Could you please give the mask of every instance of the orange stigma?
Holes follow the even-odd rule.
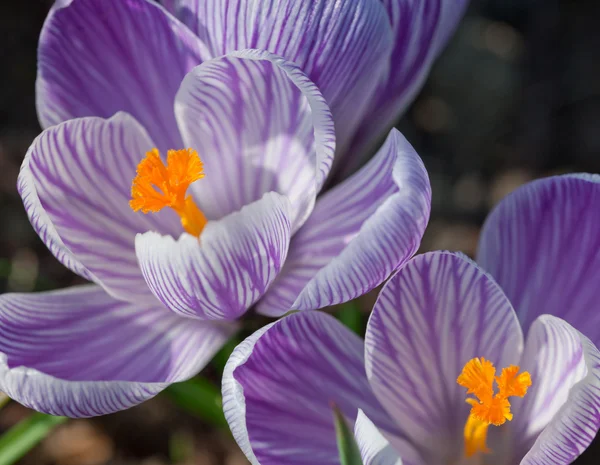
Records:
[[[157,212],[166,207],[172,208],[180,217],[182,225],[186,232],[195,236],[199,236],[208,221],[202,212],[196,205],[191,195],[186,195],[188,187],[195,181],[204,177],[203,164],[196,151],[191,149],[175,150],[169,150],[167,154],[167,162],[166,167],[161,158],[158,150],[154,148],[141,160],[137,167],[137,172],[132,184],[132,199],[129,203],[133,211],[140,211],[144,213]]]
[[[467,389],[467,395],[473,394],[475,398],[467,397],[466,402],[472,406],[471,411],[464,428],[465,454],[468,458],[478,452],[489,453],[489,450],[486,445],[487,431],[490,425],[500,426],[506,422],[512,420],[511,405],[508,398],[514,396],[523,397],[532,383],[529,372],[518,373],[520,368],[514,365],[504,368],[499,376],[495,376],[496,369],[492,363],[484,358],[475,358],[467,362],[456,382]],[[498,387],[498,393],[494,393],[494,380]]]

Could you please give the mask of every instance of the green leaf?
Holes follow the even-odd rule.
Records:
[[[211,362],[214,367],[222,374],[225,366],[231,354],[235,348],[241,341],[240,337],[236,335],[229,339],[223,347],[216,353]]]
[[[363,330],[363,314],[360,309],[359,305],[357,301],[351,301],[340,305],[340,308],[337,313],[337,318],[346,326],[354,332],[362,336]]]
[[[35,412],[31,415],[17,424],[7,431],[4,435],[0,436],[0,465],[10,465],[15,463],[43,439],[58,425],[65,422],[68,418],[47,415]]]
[[[194,414],[211,424],[215,426],[226,427],[227,425],[222,409],[222,400],[220,391],[215,385],[205,378],[197,377],[184,382],[173,384],[166,389],[165,393],[178,405],[189,412]]]
[[[339,452],[341,465],[363,465],[361,455],[353,433],[348,426],[347,422],[338,408],[334,404],[333,409],[334,415],[338,450]]]

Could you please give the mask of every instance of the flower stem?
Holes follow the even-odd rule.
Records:
[[[65,422],[68,418],[48,415],[35,412],[14,426],[0,437],[0,465],[10,465],[15,463],[50,433],[58,425]]]

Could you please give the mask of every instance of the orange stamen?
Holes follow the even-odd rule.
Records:
[[[466,402],[472,406],[471,411],[466,423],[464,431],[465,449],[465,454],[468,458],[478,452],[489,453],[486,444],[487,430],[490,425],[500,426],[506,422],[512,420],[511,405],[508,398],[514,396],[523,397],[531,385],[530,373],[524,372],[518,375],[519,367],[514,365],[503,369],[500,376],[495,376],[496,370],[493,364],[484,358],[475,358],[467,362],[456,382],[467,389],[467,394],[472,394],[477,398],[467,398]],[[498,393],[494,394],[494,380],[498,386]]]
[[[474,455],[478,452],[489,453],[490,451],[487,447],[486,443],[487,439],[487,433],[489,426],[487,422],[480,420],[470,414],[465,424],[464,430],[465,444],[465,453],[466,457],[470,457]]]
[[[501,374],[496,380],[499,390],[505,397],[514,396],[522,397],[526,394],[528,387],[532,384],[530,375],[527,371],[517,375],[520,367],[513,365],[503,369]]]
[[[158,150],[155,148],[148,152],[138,165],[137,172],[132,184],[132,199],[129,203],[131,208],[136,212],[140,210],[144,213],[157,212],[166,207],[172,208],[180,217],[185,231],[195,236],[199,236],[207,222],[206,217],[196,205],[191,195],[186,195],[187,190],[192,183],[204,177],[203,165],[196,151],[191,149],[175,150],[168,150],[166,167],[161,158]]]

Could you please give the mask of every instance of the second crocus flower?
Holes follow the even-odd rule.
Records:
[[[569,465],[587,448],[600,428],[600,332],[597,324],[600,221],[595,213],[600,200],[600,177],[588,175],[571,175],[544,179],[526,185],[503,201],[489,218],[482,235],[479,258],[492,275],[463,255],[447,252],[433,252],[411,259],[384,285],[368,324],[365,343],[331,316],[314,312],[291,315],[252,335],[238,347],[229,360],[223,382],[224,408],[233,433],[252,464],[270,465],[339,464],[331,406],[334,402],[354,425],[365,465],[443,465],[447,464],[540,465]]]

